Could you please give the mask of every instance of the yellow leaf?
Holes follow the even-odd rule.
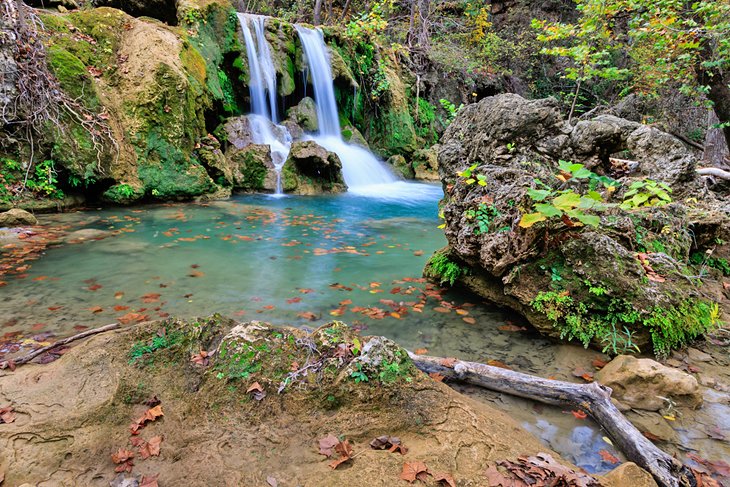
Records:
[[[519,226],[523,228],[529,228],[536,223],[543,221],[547,219],[544,214],[538,213],[532,213],[523,215],[520,221]]]

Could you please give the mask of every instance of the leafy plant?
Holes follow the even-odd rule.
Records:
[[[526,192],[535,203],[532,213],[523,214],[518,226],[525,228],[530,228],[535,224],[553,218],[559,218],[569,227],[587,225],[597,227],[600,223],[600,216],[587,214],[587,210],[601,211],[606,208],[601,195],[595,191],[590,191],[585,195],[581,195],[571,190],[554,191],[543,184],[544,189],[531,188]]]
[[[457,175],[462,178],[464,178],[464,184],[470,185],[476,183],[481,186],[487,186],[486,177],[485,175],[473,174],[477,167],[478,167],[478,163],[474,163],[468,168],[463,171],[457,172]]]
[[[448,282],[451,287],[458,279],[469,274],[469,269],[454,262],[446,255],[444,253],[438,252],[430,260],[426,269],[427,273],[433,278],[439,279],[441,284]]]
[[[362,371],[362,365],[361,363],[357,363],[357,370],[352,372],[350,376],[353,380],[354,378],[355,383],[368,382],[369,380],[368,376]]]
[[[458,113],[463,107],[465,105],[461,104],[458,107],[453,103],[448,100],[444,99],[440,99],[439,101],[444,110],[447,112],[448,119],[446,120],[448,121],[447,125],[451,123],[455,118]]]
[[[673,190],[665,183],[648,179],[640,181],[636,181],[631,184],[628,191],[624,195],[620,208],[626,210],[642,207],[660,206],[668,204],[672,202],[670,194]]]

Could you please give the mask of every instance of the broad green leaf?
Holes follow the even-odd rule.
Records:
[[[649,199],[650,195],[646,193],[641,193],[634,195],[631,201],[634,206],[639,207]]]
[[[583,179],[587,178],[591,176],[591,171],[585,168],[581,167],[581,168],[576,170],[573,174],[573,177],[577,179]]]
[[[532,213],[523,215],[520,221],[519,226],[523,228],[529,228],[536,223],[543,221],[547,219],[543,214],[539,213]]]
[[[573,192],[567,192],[553,199],[552,204],[557,208],[564,211],[570,210],[576,208],[580,203],[581,199],[580,195]]]
[[[540,190],[532,188],[529,188],[527,191],[528,194],[533,200],[538,202],[543,201],[553,192],[549,190]]]
[[[540,213],[544,215],[549,218],[554,217],[558,217],[562,215],[562,211],[550,204],[542,203],[544,204],[539,204],[535,205],[535,209]]]
[[[595,215],[590,215],[582,213],[575,214],[575,216],[579,221],[586,225],[590,226],[595,227],[599,226],[600,222],[600,217]]]
[[[598,202],[602,201],[603,199],[602,195],[596,191],[590,191],[584,196]]]

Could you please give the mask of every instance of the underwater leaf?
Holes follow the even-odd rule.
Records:
[[[540,213],[532,213],[523,215],[518,225],[523,228],[529,228],[536,223],[541,222],[546,220],[547,218],[546,216]]]
[[[598,452],[604,462],[615,465],[616,464],[620,463],[620,460],[616,457],[604,449],[602,449],[598,451]]]

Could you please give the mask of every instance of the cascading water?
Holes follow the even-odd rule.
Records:
[[[281,170],[288,157],[291,145],[291,137],[285,127],[278,125],[277,104],[276,74],[269,46],[264,34],[265,22],[266,17],[239,13],[238,16],[245,42],[250,76],[249,87],[251,102],[251,114],[248,118],[250,122],[253,141],[258,144],[269,145],[272,159],[277,174],[276,195],[283,195],[281,181]]]
[[[399,181],[374,155],[365,149],[345,143],[341,137],[337,105],[334,94],[333,80],[328,51],[321,31],[295,25],[305,53],[309,76],[314,90],[319,127],[319,133],[314,138],[319,144],[329,150],[338,154],[343,166],[343,176],[350,192],[362,193],[372,193],[375,186]]]

